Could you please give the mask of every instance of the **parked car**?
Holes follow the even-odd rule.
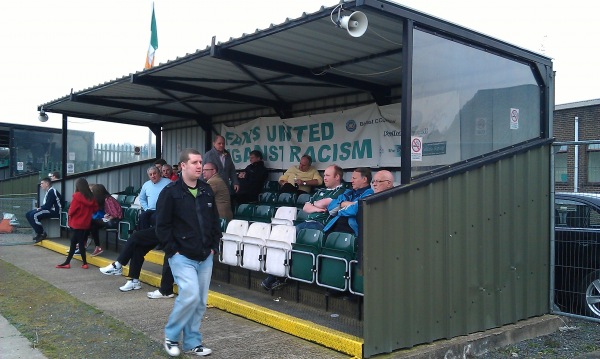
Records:
[[[555,198],[555,292],[555,304],[564,312],[600,318],[600,194],[584,193],[556,193]]]

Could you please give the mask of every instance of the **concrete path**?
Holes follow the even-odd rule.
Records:
[[[46,358],[40,351],[32,347],[32,345],[28,339],[21,335],[22,334],[2,316],[0,314],[0,347],[1,357],[4,359],[16,359],[20,358],[27,359],[42,359]]]

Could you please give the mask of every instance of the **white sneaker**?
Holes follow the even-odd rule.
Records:
[[[185,352],[185,353],[200,356],[206,356],[211,354],[212,352],[212,350],[208,348],[201,346],[203,345],[198,345],[198,346],[192,349]]]
[[[132,280],[128,280],[125,285],[120,287],[119,289],[124,292],[130,291],[133,290],[137,290],[141,289],[141,284],[139,281],[135,282]]]
[[[180,350],[178,346],[178,342],[169,340],[170,339],[165,338],[164,347],[169,356],[175,357],[180,355]]]
[[[167,295],[163,295],[158,289],[152,292],[147,292],[147,297],[150,299],[164,299],[173,298],[174,296],[174,294]]]
[[[106,275],[122,275],[122,267],[117,268],[114,262],[105,267],[99,268],[100,272]]]

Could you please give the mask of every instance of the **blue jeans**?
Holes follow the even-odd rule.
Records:
[[[169,261],[173,275],[178,286],[179,292],[165,328],[165,338],[175,341],[179,341],[180,336],[183,330],[183,342],[182,349],[186,351],[202,344],[202,336],[200,332],[201,321],[206,309],[209,287],[212,273],[213,261],[213,253],[205,261],[201,262],[189,259],[183,255],[178,253],[169,258]]]

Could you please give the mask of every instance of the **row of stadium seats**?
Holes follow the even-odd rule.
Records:
[[[268,223],[258,222],[251,223],[245,220],[234,219],[228,223],[221,242],[219,261],[230,266],[238,266],[249,270],[262,272],[280,277],[285,277],[307,283],[315,283],[320,286],[339,291],[349,290],[352,294],[363,295],[363,281],[357,270],[356,245],[355,238],[352,234],[337,232],[331,233],[325,239],[322,230],[303,229],[296,233],[295,227],[290,225],[272,225]]]

